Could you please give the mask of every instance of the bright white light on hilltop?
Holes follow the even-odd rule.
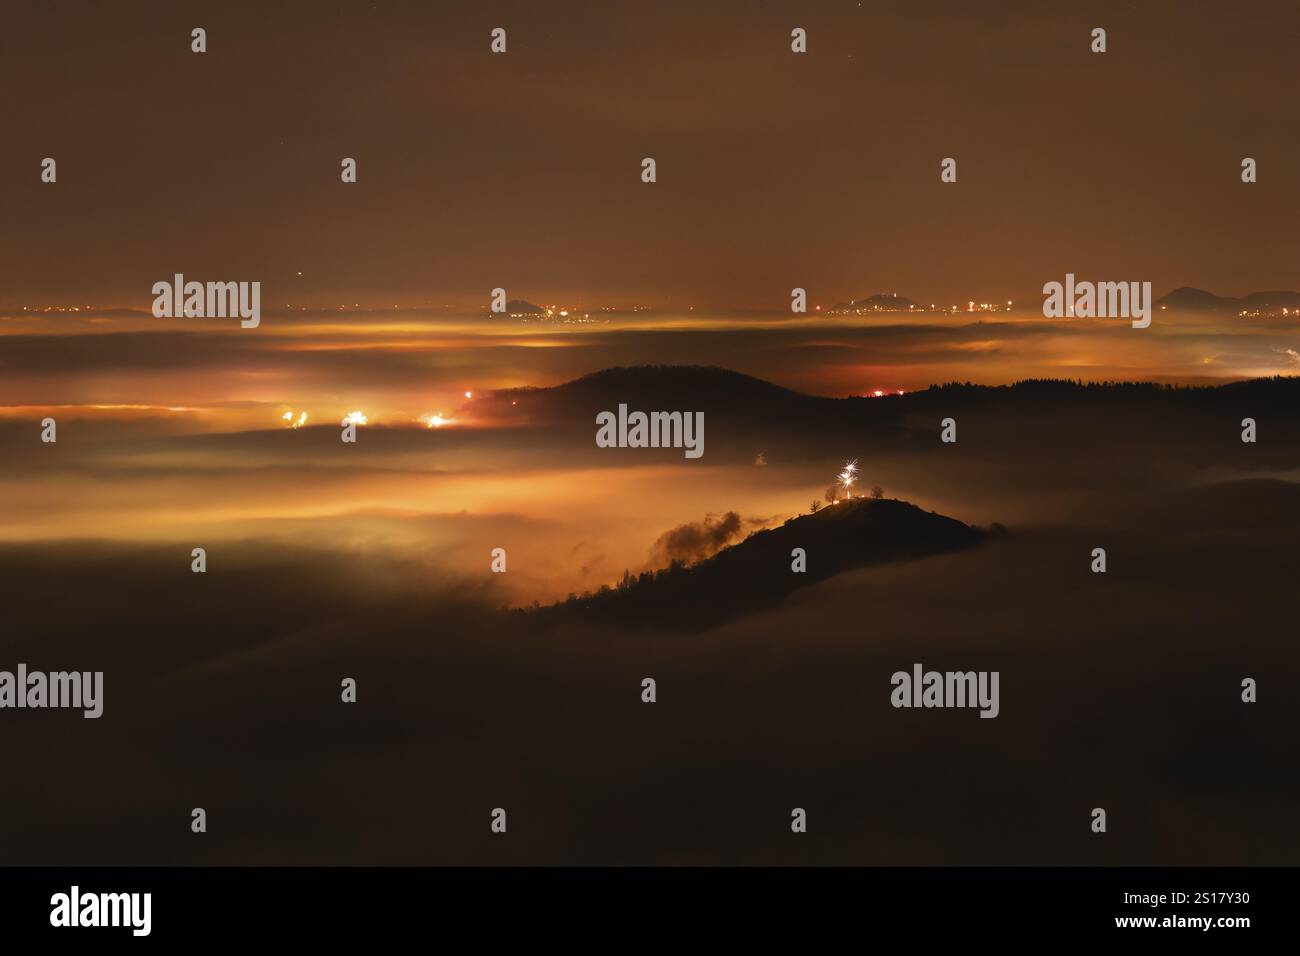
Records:
[[[368,424],[368,420],[365,414],[359,410],[350,412],[343,420],[342,424],[346,426],[350,424],[355,425],[364,425]]]
[[[420,420],[425,422],[427,428],[439,428],[446,424],[450,424],[453,420],[445,418],[440,412],[431,415],[423,416]]]
[[[858,469],[857,460],[853,459],[845,463],[843,470],[837,477],[838,482],[843,486],[847,497],[851,497],[851,488],[856,479],[856,473]]]

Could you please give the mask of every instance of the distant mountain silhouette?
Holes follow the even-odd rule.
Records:
[[[790,519],[778,528],[761,531],[701,562],[688,566],[675,563],[666,569],[627,577],[616,587],[603,587],[596,593],[572,597],[566,602],[524,613],[543,623],[563,621],[613,622],[623,626],[654,625],[690,630],[706,628],[728,619],[772,607],[796,589],[869,564],[906,560],[976,546],[990,533],[898,500],[862,498],[827,506],[815,513]],[[801,547],[806,555],[806,572],[792,571],[792,550]]]
[[[575,418],[590,422],[597,411],[616,410],[618,404],[625,403],[633,410],[659,410],[702,411],[712,418],[768,421],[773,414],[798,414],[803,410],[811,411],[826,400],[793,391],[748,375],[716,367],[690,366],[638,366],[605,369],[554,387],[501,390],[484,399],[502,410],[519,406],[527,409],[530,417],[553,420]]]
[[[585,399],[604,395],[631,394],[639,401],[666,408],[695,407],[691,404],[719,399],[732,403],[784,404],[792,400],[810,397],[746,374],[718,367],[677,365],[618,367],[597,371],[552,389],[557,396]]]
[[[546,310],[542,307],[521,299],[511,300],[506,303],[506,312],[509,314],[544,314]]]
[[[1241,300],[1247,308],[1284,308],[1295,309],[1300,308],[1300,292],[1288,291],[1264,291],[1262,292],[1252,292]]]
[[[1188,287],[1179,287],[1157,301],[1156,305],[1178,310],[1224,312],[1261,309],[1300,308],[1300,292],[1286,291],[1253,292],[1242,298],[1221,297],[1204,290]]]

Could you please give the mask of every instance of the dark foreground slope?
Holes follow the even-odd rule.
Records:
[[[684,629],[705,628],[738,616],[773,607],[795,589],[865,565],[906,560],[977,546],[989,533],[900,500],[860,498],[831,505],[813,514],[792,518],[777,528],[762,531],[696,565],[677,565],[629,579],[617,586],[530,613],[544,622],[577,620],[667,626]],[[795,572],[796,549],[802,549],[806,570]]]
[[[1293,634],[1300,561],[1300,483],[1237,481],[1150,492],[1136,508],[1066,508],[1062,514],[1089,527],[1021,526],[976,548],[849,571],[793,593],[777,607],[675,640],[669,630],[558,626],[542,638],[475,581],[489,572],[423,564],[386,545],[328,551],[264,539],[224,546],[206,575],[192,574],[174,545],[0,542],[0,668],[104,670],[104,717],[85,721],[77,712],[27,709],[0,712],[0,753],[5,754],[0,855],[11,865],[874,865],[1277,865],[1300,863],[1300,769],[1294,734],[1300,723],[1300,645]],[[998,670],[1001,714],[988,720],[965,708],[893,708],[891,675],[919,663],[938,670]],[[1044,479],[1080,491],[1075,459],[1048,455]],[[1108,461],[1118,474],[1142,474],[1150,449]],[[489,830],[492,807],[509,809],[509,835]],[[340,702],[342,678],[358,679],[359,703]],[[824,573],[826,555],[806,543],[810,575]],[[209,833],[191,832],[191,807],[208,810]],[[808,809],[808,832],[791,834],[791,808]],[[1093,547],[1108,549],[1108,573],[1091,572]],[[1092,808],[1107,809],[1109,833],[1092,832]],[[657,679],[659,702],[642,703],[642,679]],[[1241,701],[1244,678],[1258,680],[1258,703]]]

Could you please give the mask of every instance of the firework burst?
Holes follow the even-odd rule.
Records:
[[[857,479],[858,464],[857,459],[853,459],[845,463],[841,472],[837,477],[838,483],[843,487],[846,499],[852,497],[851,490],[854,483]]]

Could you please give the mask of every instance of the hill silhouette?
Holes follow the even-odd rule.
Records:
[[[706,560],[688,566],[675,562],[665,569],[626,577],[615,587],[604,586],[597,592],[571,597],[565,602],[527,612],[540,622],[574,621],[613,623],[623,626],[656,625],[688,630],[703,629],[738,616],[772,607],[798,588],[865,565],[913,559],[976,546],[991,533],[899,500],[862,498],[836,503],[811,514],[792,518],[779,527],[758,532]],[[792,571],[792,551],[800,547],[806,555],[806,572]]]
[[[626,404],[630,410],[699,412],[705,414],[705,462],[712,464],[751,464],[760,451],[768,464],[805,463],[828,472],[846,457],[877,458],[891,454],[941,457],[948,446],[938,442],[940,421],[951,416],[962,422],[962,438],[990,451],[995,433],[1010,441],[1013,432],[1068,435],[1073,447],[1103,449],[1118,440],[1150,442],[1158,434],[1161,446],[1201,446],[1244,418],[1268,414],[1269,442],[1257,448],[1256,462],[1281,466],[1289,455],[1300,468],[1300,377],[1282,376],[1211,385],[1177,385],[1149,382],[1089,382],[1041,379],[996,386],[953,382],[899,395],[834,397],[805,394],[732,370],[698,366],[614,367],[553,387],[504,390],[475,398],[475,413],[511,428],[512,450],[534,440],[568,461],[599,465],[678,461],[684,453],[678,448],[604,449],[595,446],[596,414]],[[443,437],[445,445],[474,442],[477,433],[469,429]],[[372,445],[387,440],[382,428],[370,430]],[[267,432],[267,442],[283,442],[278,432]],[[321,443],[338,440],[336,435],[322,433]]]
[[[522,299],[509,300],[506,304],[506,312],[511,315],[530,314],[544,314],[546,310],[542,307]]]
[[[1039,401],[1047,395],[1062,400],[1092,403],[1107,398],[1127,400],[1137,396],[1157,396],[1172,402],[1187,400],[1232,403],[1243,394],[1292,401],[1300,397],[1300,376],[1273,376],[1207,385],[1182,385],[1148,381],[1087,381],[1068,379],[1025,379],[999,386],[952,381],[934,384],[899,396],[888,395],[882,400],[865,396],[829,397],[796,391],[743,373],[716,366],[677,365],[615,366],[555,386],[502,389],[479,400],[502,408],[524,398],[532,409],[558,416],[576,412],[586,419],[594,409],[611,408],[623,401],[633,408],[705,410],[756,418],[778,412],[788,415],[803,412],[820,416],[836,415],[837,408],[888,410],[894,413],[902,406],[937,396],[948,398],[954,394]]]
[[[499,391],[479,401],[480,408],[490,408],[503,418],[536,422],[591,422],[599,410],[616,410],[621,402],[634,410],[684,410],[704,412],[710,422],[745,428],[764,428],[775,419],[818,415],[831,403],[826,399],[800,393],[742,373],[717,367],[689,366],[635,366],[604,369],[557,386],[520,388]]]
[[[585,412],[595,403],[636,402],[646,407],[665,408],[695,408],[710,404],[742,404],[748,406],[772,407],[814,398],[752,376],[715,366],[649,365],[613,367],[594,372],[555,387],[509,389],[494,394],[501,399],[514,400],[520,396],[542,397],[559,407],[578,406]]]
[[[1007,385],[983,385],[950,381],[902,395],[831,397],[802,393],[738,372],[714,366],[660,366],[611,367],[556,386],[500,390],[478,400],[480,408],[492,408],[502,418],[521,422],[592,422],[595,412],[626,403],[631,409],[701,411],[707,413],[714,436],[735,429],[755,429],[765,435],[789,427],[806,434],[852,428],[897,426],[910,412],[951,408],[954,397],[968,404],[999,405],[1022,409],[1048,401],[1065,406],[1096,407],[1098,403],[1137,404],[1174,411],[1191,407],[1237,409],[1265,399],[1284,409],[1300,409],[1300,376],[1276,376],[1210,385],[1178,385],[1146,381],[1088,382],[1060,379],[1026,379]]]
[[[1156,301],[1156,305],[1180,310],[1197,311],[1226,312],[1247,309],[1263,310],[1285,308],[1300,308],[1300,292],[1290,291],[1265,291],[1253,292],[1241,298],[1223,297],[1194,287],[1179,287]]]

